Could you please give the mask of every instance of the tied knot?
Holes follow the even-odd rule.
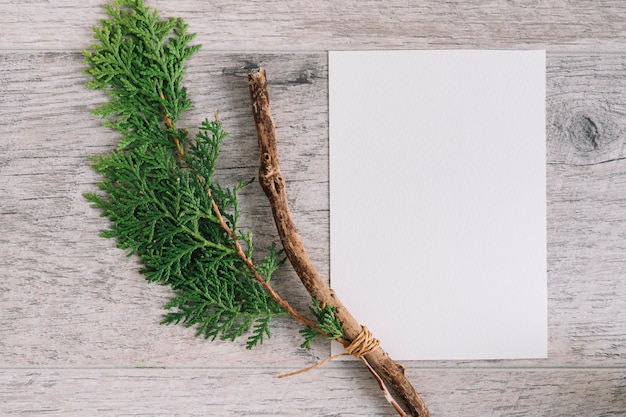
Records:
[[[345,349],[346,349],[347,354],[352,355],[359,358],[370,353],[380,347],[380,341],[374,337],[372,333],[366,326],[362,326],[361,332],[359,334]]]
[[[362,326],[361,331],[351,342],[348,346],[345,347],[346,352],[330,356],[320,361],[309,367],[290,373],[279,375],[278,378],[289,377],[310,371],[323,365],[337,358],[351,355],[360,359],[364,356],[372,352],[380,347],[380,343],[378,339],[375,338],[370,330],[366,326]]]

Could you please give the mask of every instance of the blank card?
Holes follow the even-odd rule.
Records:
[[[394,359],[407,360],[538,358],[547,356],[545,109],[545,51],[473,51],[361,51],[329,53],[331,285],[357,320],[369,327]]]

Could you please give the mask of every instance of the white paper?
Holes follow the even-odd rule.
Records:
[[[471,51],[361,51],[329,53],[331,275],[331,285],[357,320],[369,327],[394,359],[409,360],[536,358],[547,357],[547,327],[545,121],[545,51]]]

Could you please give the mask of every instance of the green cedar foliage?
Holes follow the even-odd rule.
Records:
[[[312,299],[313,305],[309,307],[310,312],[317,320],[319,329],[323,331],[327,339],[334,340],[345,337],[343,330],[343,324],[336,316],[336,309],[328,304],[327,304],[322,307],[316,299]],[[300,347],[304,348],[310,348],[310,343],[315,339],[323,335],[322,334],[308,326],[299,331],[301,334],[304,340]]]
[[[239,232],[238,226],[239,210],[237,192],[251,181],[241,181],[231,188],[223,187],[212,181],[220,145],[226,136],[219,121],[204,120],[195,137],[175,126],[182,113],[192,105],[182,84],[185,61],[200,48],[189,44],[194,36],[187,33],[187,27],[181,19],[161,20],[156,12],[145,6],[142,0],[118,0],[106,6],[108,18],[94,29],[95,44],[83,54],[87,72],[91,77],[88,87],[106,92],[110,99],[95,111],[108,126],[122,134],[117,150],[111,153],[93,157],[94,169],[103,176],[98,186],[102,192],[86,194],[86,198],[111,221],[111,227],[102,233],[103,237],[116,238],[118,247],[138,256],[142,265],[141,271],[148,281],[171,285],[175,293],[167,305],[163,323],[179,323],[197,328],[197,334],[212,339],[218,338],[232,340],[248,332],[247,348],[251,348],[269,337],[269,323],[272,318],[286,314],[253,277],[251,272],[234,247],[237,240],[252,257],[251,234]],[[267,281],[282,262],[281,254],[272,247],[263,261],[256,265],[258,271]],[[214,200],[232,233],[224,229],[212,207]]]

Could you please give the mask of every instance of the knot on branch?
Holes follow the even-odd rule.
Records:
[[[356,357],[359,358],[368,354],[380,347],[380,341],[374,337],[372,333],[366,326],[362,326],[362,329],[358,336],[345,348],[347,353]]]

